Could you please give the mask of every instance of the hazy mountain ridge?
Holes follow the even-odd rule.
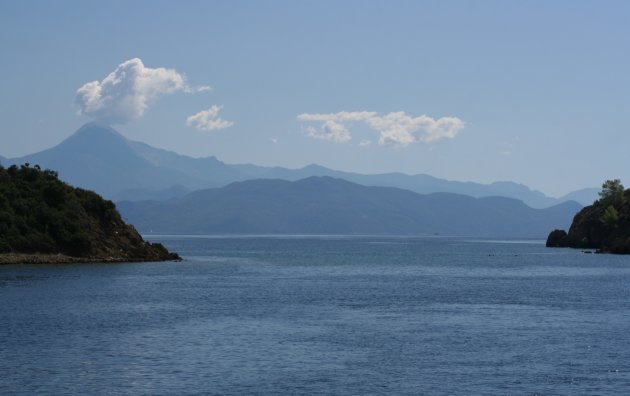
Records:
[[[586,206],[590,205],[599,198],[599,194],[602,190],[601,186],[600,188],[586,188],[574,191],[567,194],[557,199],[564,201],[572,200],[580,203]]]
[[[537,208],[547,207],[566,201],[565,197],[558,199],[549,197],[524,185],[511,182],[498,182],[486,184],[445,180],[423,174],[411,175],[400,173],[389,173],[368,175],[334,170],[313,164],[300,169],[290,169],[279,167],[266,167],[247,164],[226,164],[215,157],[193,158],[170,151],[152,147],[144,143],[129,140],[110,127],[89,122],[80,128],[77,132],[53,148],[18,158],[0,160],[4,164],[19,164],[27,162],[58,171],[62,179],[72,184],[93,190],[113,200],[165,199],[182,196],[191,190],[224,186],[233,182],[257,179],[281,179],[293,181],[313,176],[326,176],[343,179],[363,185],[401,188],[423,194],[447,192],[479,197],[490,196],[504,196],[522,200],[528,205]],[[584,189],[566,196],[584,204],[590,204],[596,197],[596,189]]]
[[[534,209],[515,199],[500,197],[475,198],[452,193],[418,194],[407,190],[388,187],[370,187],[328,177],[311,177],[297,181],[263,179],[234,183],[224,187],[195,191],[182,198],[167,201],[119,202],[118,207],[122,214],[142,232],[189,234],[363,234],[386,235],[418,235],[425,234],[518,237],[544,237],[550,227],[566,226],[581,207],[577,202],[568,202],[546,209]]]

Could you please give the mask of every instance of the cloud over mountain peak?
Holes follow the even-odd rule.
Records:
[[[95,80],[87,83],[80,87],[76,93],[75,101],[80,107],[80,113],[101,122],[109,124],[123,124],[135,119],[142,117],[151,104],[161,96],[178,92],[194,93],[209,90],[208,86],[193,87],[188,84],[185,76],[173,69],[146,67],[140,58],[133,58],[118,65],[115,70],[100,81]]]

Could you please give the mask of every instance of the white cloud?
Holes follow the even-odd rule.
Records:
[[[346,123],[364,122],[371,128],[380,133],[379,144],[384,145],[406,146],[414,142],[430,143],[446,138],[453,139],[466,124],[457,117],[444,117],[437,119],[424,115],[414,117],[403,112],[391,112],[382,117],[374,112],[363,111],[349,112],[343,112],[323,114],[298,114],[298,120],[308,122],[321,122],[322,124],[319,129],[312,126],[306,128],[307,136],[338,142],[346,142],[351,140],[351,135]],[[367,145],[359,143],[360,146]]]
[[[360,147],[365,147],[370,146],[372,142],[370,141],[372,140],[369,140],[363,139],[359,144]]]
[[[337,142],[345,142],[350,141],[351,137],[347,128],[343,125],[337,122],[330,120],[324,122],[320,128],[318,129],[312,126],[307,126],[306,131],[308,136],[313,138],[327,140]]]
[[[377,114],[372,112],[347,112],[343,111],[338,113],[322,114],[301,114],[297,116],[298,120],[310,122],[320,122],[322,123],[319,129],[312,126],[306,128],[307,135],[314,138],[327,140],[337,142],[346,142],[352,139],[348,129],[342,122],[352,122],[363,121]]]
[[[187,84],[185,76],[173,69],[145,67],[141,59],[135,58],[121,63],[116,69],[101,81],[93,81],[85,84],[77,90],[75,101],[80,107],[80,113],[109,124],[121,124],[139,118],[144,115],[150,104],[163,95],[170,94],[180,91],[188,93],[200,92],[210,90],[209,86],[192,87]]]
[[[205,85],[203,86],[199,86],[192,89],[187,90],[186,92],[190,93],[203,92],[210,91],[213,89],[209,86]]]
[[[347,121],[363,121],[372,117],[376,116],[377,113],[373,112],[361,111],[349,112],[344,111],[336,113],[320,114],[322,113],[310,114],[306,113],[298,115],[298,119],[302,121],[336,121],[340,122]]]
[[[186,121],[186,125],[201,130],[207,130],[207,131],[224,129],[234,125],[234,122],[221,119],[219,113],[223,106],[214,105],[207,109],[188,117]]]
[[[392,112],[383,117],[375,117],[368,120],[368,124],[374,129],[380,132],[379,144],[391,144],[405,146],[415,141],[426,143],[434,142],[438,140],[446,138],[451,139],[455,137],[460,130],[464,128],[464,122],[455,117],[442,117],[437,120],[425,115],[415,117],[408,115],[404,112]]]

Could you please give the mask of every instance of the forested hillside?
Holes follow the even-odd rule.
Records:
[[[158,244],[151,244],[144,241],[134,228],[124,223],[112,202],[102,198],[96,193],[67,185],[58,179],[56,172],[25,164],[20,166],[0,167],[0,253],[26,253],[59,254],[96,260],[101,259],[109,261],[154,260],[172,259],[177,257]]]

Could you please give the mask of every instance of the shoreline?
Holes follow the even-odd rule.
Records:
[[[123,263],[146,262],[175,261],[182,261],[182,258],[176,259],[134,259],[119,257],[78,257],[61,254],[44,254],[34,253],[30,254],[22,253],[0,253],[0,265],[40,264],[80,264],[103,263]]]

